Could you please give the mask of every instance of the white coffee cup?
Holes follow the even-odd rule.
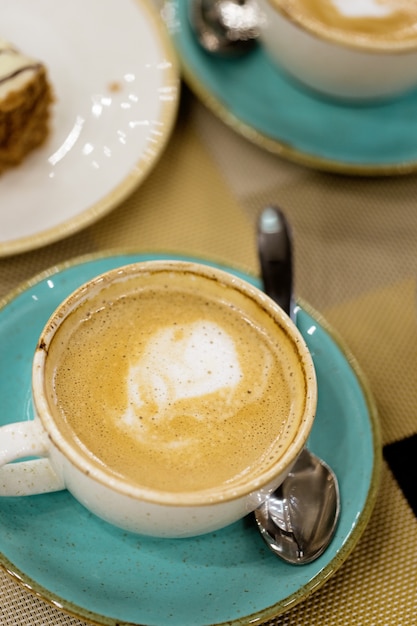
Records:
[[[289,0],[258,0],[262,16],[261,25],[261,41],[268,55],[277,65],[306,86],[325,95],[345,100],[362,101],[385,99],[397,96],[417,86],[417,3],[398,0]]]
[[[203,265],[176,261],[154,261],[134,264],[111,270],[80,287],[53,312],[40,337],[33,361],[32,383],[35,420],[9,424],[0,428],[0,496],[22,496],[68,489],[85,507],[107,521],[129,531],[160,537],[194,536],[226,526],[254,510],[282,482],[305,445],[314,421],[317,391],[313,360],[299,331],[284,312],[260,290],[226,272]]]

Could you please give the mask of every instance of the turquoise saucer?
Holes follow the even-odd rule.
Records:
[[[291,566],[280,560],[267,549],[250,516],[218,532],[192,539],[175,540],[146,538],[121,531],[90,514],[66,492],[19,498],[0,498],[0,564],[28,588],[73,615],[102,625],[203,626],[228,623],[240,626],[271,618],[289,609],[323,584],[347,558],[364,530],[375,501],[381,461],[379,431],[375,408],[354,360],[320,317],[304,305],[298,315],[299,327],[311,350],[317,372],[319,391],[318,411],[309,446],[334,467],[340,483],[342,510],[336,534],[328,550],[315,562],[304,566]],[[32,356],[40,333],[49,316],[61,300],[86,280],[111,268],[133,262],[158,258],[188,258],[165,254],[115,254],[104,257],[88,257],[50,270],[25,285],[0,304],[0,424],[32,418],[30,382]],[[235,270],[229,270],[257,285],[257,279]]]
[[[243,58],[226,60],[210,56],[199,47],[191,31],[187,14],[188,0],[170,0],[170,10],[164,13],[182,64],[184,78],[190,87],[206,106],[236,131],[260,146],[287,159],[318,169],[343,173],[370,175],[398,174],[417,170],[417,90],[395,100],[369,105],[350,105],[327,100],[300,86],[274,67],[260,47]]]

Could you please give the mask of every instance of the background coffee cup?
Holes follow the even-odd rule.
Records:
[[[161,537],[193,536],[221,528],[251,512],[282,482],[305,444],[314,420],[317,390],[313,362],[302,337],[285,313],[263,293],[247,283],[225,272],[193,263],[157,261],[134,264],[113,270],[86,283],[66,299],[51,316],[42,333],[34,356],[32,381],[35,413],[35,420],[6,425],[0,431],[0,495],[20,496],[47,492],[66,488],[91,511],[111,523],[130,531]],[[133,294],[143,287],[168,290],[168,298],[172,298],[176,277],[181,277],[186,294],[197,293],[207,299],[217,299],[230,308],[235,321],[246,315],[250,325],[266,322],[260,331],[272,337],[272,343],[283,342],[279,348],[290,384],[293,415],[284,422],[284,428],[256,469],[224,484],[179,491],[138,484],[95,457],[68,425],[65,417],[61,420],[53,383],[68,347],[74,344],[74,330],[100,312]],[[263,401],[267,399],[279,409],[280,398],[268,388],[264,397],[258,398],[257,416],[262,424]],[[97,378],[97,390],[90,390],[99,396],[103,387],[112,385],[105,363]],[[228,358],[228,347],[224,355],[217,355],[218,366],[222,372]],[[194,381],[187,379],[187,393],[194,403]],[[93,427],[90,413],[86,416],[85,431],[89,434]],[[163,388],[164,402],[173,398],[169,385]],[[87,361],[88,347],[79,354],[79,363]],[[121,330],[112,323],[109,334],[117,337]],[[111,437],[108,446],[117,450],[118,440]],[[239,457],[245,433],[241,432],[237,451]],[[148,367],[150,350],[148,342],[144,355]],[[266,371],[260,371],[258,377],[268,379]],[[142,320],[130,317],[132,324],[140,324]],[[156,337],[165,341],[165,330]],[[31,456],[41,458],[13,462]],[[176,378],[176,365],[169,375]],[[284,452],[279,451],[282,443],[286,448]],[[174,286],[169,283],[172,275]],[[194,347],[186,346],[193,353]]]
[[[261,30],[261,40],[269,57],[290,75],[312,89],[325,95],[346,100],[363,101],[394,97],[417,86],[417,3],[394,0],[364,0],[357,2],[345,0],[257,0],[262,13]]]

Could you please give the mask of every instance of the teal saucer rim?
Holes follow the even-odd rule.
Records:
[[[182,73],[186,83],[203,104],[223,122],[238,134],[267,152],[280,157],[292,163],[325,173],[329,173],[349,176],[372,177],[390,177],[396,175],[407,175],[417,172],[417,161],[399,163],[384,165],[357,165],[310,155],[292,147],[287,143],[269,137],[243,121],[225,106],[203,85],[187,63],[185,59],[181,58]]]
[[[229,621],[215,624],[215,626],[226,626],[259,623],[275,618],[293,608],[321,587],[341,566],[353,551],[368,524],[378,495],[382,465],[382,439],[376,403],[364,373],[356,359],[341,336],[320,313],[302,299],[297,299],[297,303],[330,337],[339,348],[353,372],[363,393],[371,429],[373,448],[373,465],[365,503],[358,517],[355,521],[355,526],[348,538],[343,542],[339,551],[322,570],[299,589],[276,603],[252,614]],[[17,297],[32,287],[53,276],[73,267],[107,258],[135,256],[133,257],[174,258],[210,264],[234,271],[259,283],[259,278],[247,269],[219,258],[183,254],[177,251],[163,250],[143,250],[122,248],[101,252],[82,255],[52,266],[46,269],[20,284],[0,300],[0,311]],[[71,616],[97,626],[141,626],[136,622],[127,622],[95,613],[59,596],[41,585],[16,567],[0,551],[0,567],[18,583],[37,597]]]

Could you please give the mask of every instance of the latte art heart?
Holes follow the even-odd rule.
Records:
[[[128,401],[129,405],[127,413],[123,418],[125,422],[133,425],[149,406],[157,408],[156,412],[152,412],[152,417],[159,419],[166,418],[168,413],[175,412],[175,403],[180,400],[200,397],[223,390],[229,395],[232,394],[242,375],[238,356],[232,340],[218,325],[212,322],[199,321],[181,328],[174,325],[158,331],[147,344],[142,358],[130,368],[128,378]],[[191,410],[196,419],[204,417],[192,411],[193,404],[190,404]]]
[[[176,324],[160,330],[148,341],[140,359],[130,367],[127,385],[127,398],[128,406],[121,420],[121,425],[129,429],[131,434],[143,440],[150,438],[156,442],[154,424],[163,420],[172,420],[184,415],[195,420],[224,420],[234,415],[241,401],[241,395],[236,395],[246,383],[247,389],[247,402],[253,402],[262,392],[262,379],[257,380],[255,386],[253,379],[248,379],[240,360],[233,338],[218,324],[208,320],[201,320],[190,324],[180,326]],[[181,437],[175,441],[159,442],[159,444],[174,447],[190,445],[194,442],[186,433],[181,433]],[[272,358],[269,353],[265,351],[264,373],[270,370]],[[218,405],[218,411],[213,410],[214,403]]]
[[[224,389],[232,393],[242,374],[238,356],[232,340],[216,323],[199,321],[179,329],[175,326],[160,330],[148,343],[145,349],[143,358],[130,369],[128,384],[128,402],[140,410],[149,400],[157,405],[159,418],[167,413],[167,407],[172,407],[177,400],[198,397]]]

